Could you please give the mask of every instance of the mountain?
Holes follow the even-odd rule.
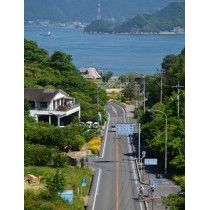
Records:
[[[72,21],[91,22],[97,19],[98,7],[98,0],[24,0],[24,19],[25,23],[29,21],[48,20],[52,22],[67,22]],[[134,17],[141,14],[150,14],[160,10],[165,7],[172,2],[185,2],[185,0],[123,0],[100,0],[100,10],[101,18],[105,20],[110,19],[118,21],[123,21]]]
[[[98,20],[94,21],[85,28],[84,31],[86,33],[127,33],[131,34],[154,33],[159,33],[163,31],[178,33],[180,33],[184,32],[185,24],[185,3],[183,2],[173,2],[161,10],[158,11],[150,15],[150,14],[137,15],[137,16],[127,21],[122,22],[124,23],[117,24],[113,22],[102,20]]]

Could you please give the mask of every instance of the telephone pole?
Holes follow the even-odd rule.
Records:
[[[180,89],[178,88],[183,87],[185,86],[181,86],[179,85],[179,81],[178,79],[178,84],[175,86],[170,86],[173,88],[177,88],[177,115],[179,118],[179,99]]]
[[[144,106],[144,114],[145,112],[145,76],[142,78],[144,79],[143,83],[143,87],[144,99],[143,98]]]
[[[160,93],[160,103],[162,103],[162,71],[161,69],[161,73],[160,77],[161,75],[160,87],[161,85],[160,90],[161,88]]]

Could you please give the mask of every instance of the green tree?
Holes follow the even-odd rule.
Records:
[[[124,95],[124,97],[129,98],[130,102],[135,96],[135,83],[133,82],[129,82],[122,92]]]
[[[160,102],[160,77],[158,75],[154,75],[150,76],[150,75],[145,77],[146,89],[145,87],[146,91],[146,94],[145,92],[147,100],[146,102],[149,107],[150,107],[156,103]]]
[[[53,155],[53,159],[52,157],[53,161],[53,166],[56,167],[61,167],[59,168],[66,166],[66,165],[68,161],[68,159],[66,155],[65,154],[61,154],[58,152],[54,154]]]
[[[185,210],[185,196],[181,194],[171,194],[166,197],[163,197],[162,200],[163,204],[166,208],[170,208],[170,210]]]
[[[127,79],[126,75],[121,75],[119,78],[122,83],[125,83],[126,81],[126,77]]]
[[[69,70],[72,66],[71,62],[72,60],[72,56],[63,52],[59,51],[56,51],[52,54],[51,59],[51,67],[61,71],[65,70]]]
[[[44,166],[45,166],[50,164],[52,159],[52,152],[51,148],[41,145],[37,145],[29,144],[25,143],[24,146],[24,165]]]
[[[26,39],[24,39],[24,62],[30,64],[35,62],[36,63],[40,63],[44,66],[47,66],[49,63],[49,57],[47,51],[43,49],[38,47],[37,43],[34,41],[30,41]]]
[[[61,172],[57,169],[55,174],[54,176],[50,176],[46,178],[46,188],[47,188],[49,193],[51,197],[51,198],[55,198],[58,197],[58,194],[65,190],[66,182],[66,180],[63,172]]]
[[[113,76],[113,72],[110,71],[102,75],[102,79],[104,83],[105,82],[109,81],[109,79]]]

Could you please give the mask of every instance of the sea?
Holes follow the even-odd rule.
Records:
[[[72,57],[72,62],[78,69],[82,67],[88,68],[93,67],[100,70],[104,73],[111,71],[115,77],[132,72],[134,72],[145,75],[155,75],[161,68],[161,64],[166,56],[172,54],[176,55],[180,54],[185,45],[185,34],[161,34],[157,35],[151,34],[140,35],[118,34],[87,34],[83,33],[83,29],[69,28],[50,28],[51,36],[44,36],[39,34],[47,34],[50,30],[46,27],[30,27],[24,26],[24,39],[35,41],[39,47],[45,49],[50,56],[56,51],[61,51],[71,55]]]

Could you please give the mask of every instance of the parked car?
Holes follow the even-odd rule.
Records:
[[[94,128],[98,128],[99,127],[99,123],[98,122],[94,122],[93,125]]]
[[[116,126],[114,125],[112,125],[110,129],[110,132],[116,132]]]

